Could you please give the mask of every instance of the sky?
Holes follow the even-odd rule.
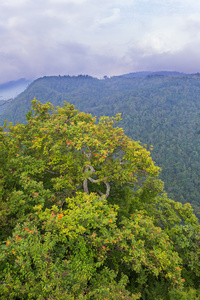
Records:
[[[176,71],[188,73],[196,73],[200,71],[200,1],[194,0],[16,0],[0,0],[0,84],[9,81],[25,78],[29,80],[33,80],[39,77],[54,75],[89,75],[100,78],[140,71]]]

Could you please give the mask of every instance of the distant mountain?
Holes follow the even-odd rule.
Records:
[[[12,81],[1,84],[0,85],[0,95],[3,99],[14,98],[20,93],[24,91],[26,88],[31,82],[32,81],[23,78],[16,81]]]
[[[6,100],[12,98],[16,98],[20,93],[24,91],[31,82],[31,81],[24,79],[18,79],[20,80],[7,82],[3,84],[0,84],[0,104],[4,102]],[[10,103],[5,106],[0,106],[0,113],[1,113],[7,108],[10,106]]]
[[[159,71],[155,72],[146,71],[142,72],[138,72],[130,73],[122,75],[120,76],[125,77],[136,77],[143,78],[147,76],[186,76],[190,74],[187,74],[174,71]]]
[[[146,72],[141,74],[117,76],[109,78],[99,79],[88,76],[55,76],[39,78],[30,84],[26,90],[16,97],[14,102],[0,116],[1,125],[5,119],[14,122],[25,122],[25,115],[30,109],[31,105],[31,101],[34,97],[44,103],[49,100],[55,106],[59,105],[62,106],[64,101],[74,104],[76,108],[82,111],[91,113],[95,116],[106,115],[112,116],[118,113],[122,113],[123,121],[118,125],[124,128],[126,134],[134,140],[140,140],[142,144],[146,144],[148,149],[152,143],[154,149],[152,153],[153,160],[162,168],[161,179],[164,180],[166,190],[171,198],[184,203],[188,202],[192,203],[196,213],[200,219],[200,135],[196,133],[199,131],[200,116],[200,74],[186,74],[175,72]]]

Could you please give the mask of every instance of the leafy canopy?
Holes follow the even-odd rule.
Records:
[[[54,108],[51,103],[42,104],[34,99],[32,103],[32,110],[27,115],[27,124],[8,125],[1,128],[0,135],[0,204],[1,208],[0,219],[1,224],[0,269],[0,294],[3,300],[9,295],[12,299],[141,299],[170,299],[171,295],[185,299],[195,299],[198,288],[200,260],[199,241],[200,235],[199,224],[189,204],[183,205],[170,200],[163,192],[163,183],[157,178],[160,169],[154,165],[149,152],[137,142],[130,140],[116,124],[120,119],[120,115],[111,118],[101,117],[98,122],[91,115],[79,112],[71,105],[67,103],[62,107]]]

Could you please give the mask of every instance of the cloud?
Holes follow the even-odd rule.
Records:
[[[145,70],[154,71],[162,71],[166,70],[171,71],[178,71],[188,73],[195,73],[199,72],[200,68],[200,58],[199,54],[198,49],[200,45],[196,44],[191,47],[191,45],[187,45],[182,49],[178,51],[169,51],[158,53],[152,50],[151,53],[149,53],[143,49],[138,48],[134,48],[130,49],[126,56],[128,61],[129,61],[130,67],[135,69],[135,71],[147,71]]]
[[[113,8],[115,9],[111,9],[113,10],[111,11],[109,16],[101,19],[96,23],[99,25],[106,25],[114,23],[120,20],[120,9],[118,8]]]
[[[173,69],[188,72],[197,72],[200,68],[200,55],[198,51],[200,43],[199,31],[200,27],[200,2],[193,0],[139,0],[103,0],[99,1],[93,0],[43,0],[39,1],[31,0],[8,0],[0,2],[0,66],[0,82],[4,82],[22,77],[33,79],[37,77],[46,75],[81,74],[87,74],[95,76],[112,75],[140,70]]]

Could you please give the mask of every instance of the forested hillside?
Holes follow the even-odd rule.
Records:
[[[199,129],[198,127],[200,108],[200,78],[199,74],[190,75],[176,74],[167,74],[171,76],[165,76],[153,74],[143,75],[138,77],[128,74],[129,75],[109,78],[106,77],[101,80],[87,76],[81,76],[46,77],[38,79],[31,84],[25,92],[18,96],[8,110],[1,115],[1,124],[6,119],[15,123],[18,121],[25,122],[25,114],[30,109],[31,101],[34,97],[44,103],[48,100],[55,105],[63,105],[64,101],[74,104],[76,108],[82,111],[91,113],[95,116],[107,115],[112,116],[118,113],[122,113],[122,120],[120,124],[124,129],[126,134],[131,138],[135,140],[140,140],[141,144],[146,144],[148,149],[153,145],[152,157],[156,164],[162,168],[161,177],[165,184],[165,189],[170,197],[175,200],[183,203],[190,202],[194,208],[197,215],[200,217],[200,171],[200,137],[197,133]]]

